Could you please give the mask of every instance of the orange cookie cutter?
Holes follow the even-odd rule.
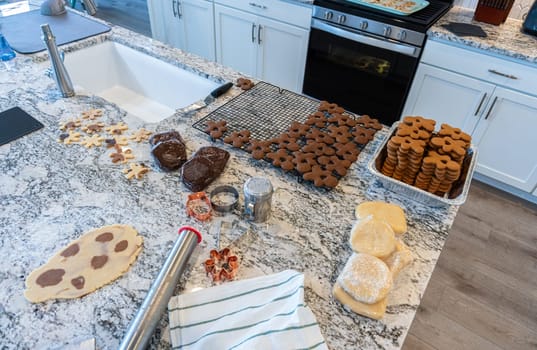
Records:
[[[215,249],[211,250],[209,254],[210,258],[206,260],[204,264],[207,275],[211,275],[213,282],[218,282],[228,280],[233,280],[235,276],[239,266],[238,257],[232,254],[230,248],[225,248],[219,251]]]
[[[189,195],[186,204],[186,210],[188,215],[193,217],[201,221],[205,221],[211,218],[212,211],[212,207],[209,199],[205,192],[197,192]]]

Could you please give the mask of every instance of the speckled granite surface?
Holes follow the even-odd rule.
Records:
[[[116,106],[96,96],[78,96],[67,99],[61,98],[54,82],[43,74],[45,53],[32,56],[19,55],[10,65],[10,70],[0,69],[0,111],[18,105],[46,125],[44,129],[0,147],[0,231],[0,341],[3,349],[42,349],[59,347],[69,342],[94,337],[99,349],[115,349],[175,240],[177,228],[187,224],[201,228],[205,239],[194,254],[177,290],[211,286],[201,264],[215,244],[214,222],[200,223],[186,216],[185,203],[188,192],[179,179],[178,172],[164,173],[154,167],[147,144],[132,145],[135,157],[153,168],[143,180],[128,181],[121,172],[123,166],[112,164],[107,151],[102,148],[87,149],[78,145],[67,146],[57,142],[59,123],[93,107],[104,110],[103,122],[125,121],[132,130],[142,127],[155,131],[178,130],[187,142],[189,156],[202,145],[212,144],[207,137],[190,127],[192,121],[179,114],[171,116],[158,124],[146,124],[126,114]],[[302,183],[263,162],[254,161],[245,153],[229,149],[231,158],[225,171],[208,189],[227,183],[239,189],[250,176],[268,176],[276,189],[273,199],[273,215],[267,223],[252,226],[253,237],[246,246],[238,278],[253,277],[293,268],[305,273],[305,299],[317,318],[330,349],[400,349],[413,319],[457,211],[457,207],[433,209],[408,200],[382,188],[365,166],[387,130],[383,130],[368,146],[336,189],[329,192]],[[355,206],[366,200],[384,200],[400,204],[407,213],[409,232],[403,237],[417,258],[398,278],[389,296],[387,313],[382,321],[373,321],[347,311],[331,297],[331,288],[351,252],[347,243]],[[23,296],[25,277],[70,241],[90,229],[112,223],[131,224],[144,236],[144,247],[136,262],[125,275],[112,283],[80,299],[51,301],[31,305]],[[238,78],[234,71],[167,47],[158,42],[116,27],[110,33],[65,47],[68,52],[106,40],[118,41],[220,82]],[[167,316],[164,316],[152,341],[152,348],[168,348]],[[240,92],[234,87],[214,108]],[[235,238],[231,234],[222,241]],[[194,117],[200,118],[207,110]]]
[[[537,64],[537,37],[526,34],[521,31],[522,21],[509,18],[504,24],[497,26],[473,20],[474,11],[458,7],[455,7],[439,20],[428,32],[429,38],[433,40],[443,40],[482,50],[494,54],[524,61],[526,63]],[[459,36],[442,27],[442,25],[451,22],[456,22],[472,24],[480,26],[487,34],[486,38],[470,36]]]

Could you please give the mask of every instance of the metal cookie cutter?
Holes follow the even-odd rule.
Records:
[[[230,212],[235,209],[238,203],[239,198],[239,194],[237,190],[233,187],[228,185],[223,185],[217,187],[211,191],[209,196],[211,204],[213,210],[221,214],[225,214]]]

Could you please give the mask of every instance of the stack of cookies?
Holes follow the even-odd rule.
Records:
[[[381,169],[383,174],[426,191],[442,196],[451,190],[453,183],[459,179],[461,175],[462,163],[471,143],[471,137],[457,128],[452,127],[447,124],[442,124],[440,130],[434,134],[436,121],[419,117],[404,117],[394,134],[387,143],[387,155]]]
[[[317,187],[333,188],[337,186],[340,178],[346,175],[348,169],[357,159],[361,150],[369,141],[373,139],[376,132],[382,128],[382,124],[377,120],[366,115],[356,118],[346,114],[344,109],[336,104],[325,101],[321,101],[316,111],[306,117],[304,121],[292,121],[286,131],[273,138],[266,140],[252,139],[250,130],[244,130],[229,132],[225,121],[209,121],[205,130],[213,139],[220,139],[234,147],[243,149],[250,153],[255,160],[265,160],[287,172],[294,172],[303,179],[311,182]]]

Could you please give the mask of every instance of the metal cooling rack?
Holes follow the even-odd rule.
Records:
[[[319,105],[319,101],[278,87],[265,82],[259,82],[253,88],[242,93],[198,121],[192,125],[196,129],[204,132],[208,121],[215,121],[226,120],[228,129],[224,136],[228,135],[235,131],[247,130],[251,131],[251,139],[268,140],[276,137],[285,132],[293,121],[305,122],[308,116],[316,111]]]

